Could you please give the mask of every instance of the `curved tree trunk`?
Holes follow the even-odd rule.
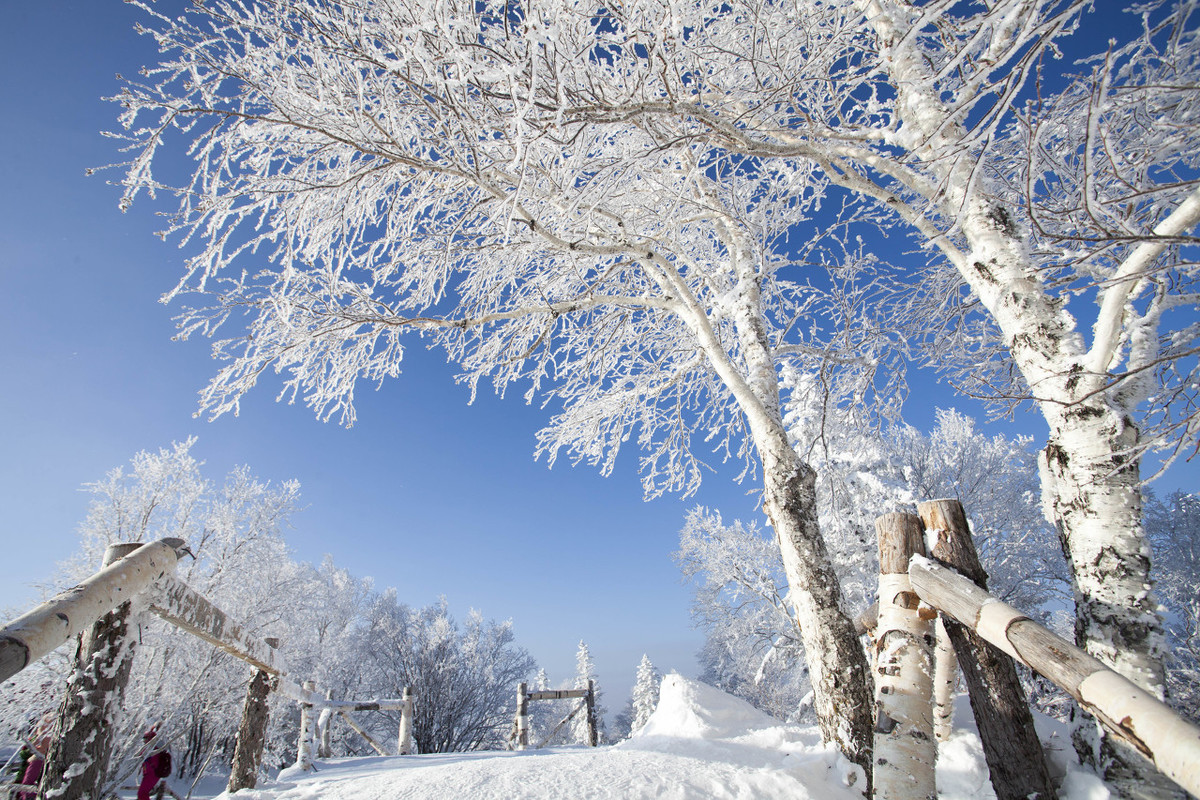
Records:
[[[814,693],[814,705],[824,740],[836,744],[850,760],[863,767],[870,781],[873,732],[873,686],[863,646],[848,615],[843,611],[840,585],[818,527],[814,470],[800,460],[781,433],[775,440],[758,445],[764,468],[764,510],[776,533],[789,586],[789,598],[799,624]]]

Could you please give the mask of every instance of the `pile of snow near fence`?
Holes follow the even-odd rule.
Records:
[[[507,800],[518,798],[590,800],[760,800],[772,797],[793,800],[863,800],[863,771],[831,747],[822,746],[816,727],[781,723],[739,699],[704,684],[672,674],[664,678],[659,706],[644,728],[631,739],[606,748],[567,747],[517,752],[490,752],[342,759],[319,762],[315,774],[285,769],[276,780],[236,794],[237,800]],[[977,736],[962,730],[943,752],[939,770],[942,800],[993,798]],[[1063,800],[1104,800],[1109,794],[1098,780],[1069,768]]]

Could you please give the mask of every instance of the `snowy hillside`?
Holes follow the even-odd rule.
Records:
[[[236,795],[241,800],[504,800],[514,798],[570,798],[574,800],[675,800],[788,798],[792,800],[861,800],[862,771],[830,748],[822,747],[815,728],[780,723],[736,698],[698,682],[672,674],[664,679],[660,704],[648,724],[634,738],[611,747],[374,758],[337,759],[320,763],[315,775],[285,769],[276,780]],[[944,750],[938,773],[942,800],[992,797],[977,737],[964,730]],[[1104,800],[1109,794],[1095,778],[1070,770],[1061,796],[1066,800]]]

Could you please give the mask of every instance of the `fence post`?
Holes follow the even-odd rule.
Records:
[[[517,750],[527,749],[529,744],[529,702],[526,682],[519,682],[517,692],[516,720],[517,738]]]
[[[74,671],[59,709],[56,730],[46,757],[39,797],[54,789],[56,800],[76,800],[100,795],[100,783],[107,775],[112,745],[113,713],[120,708],[131,670],[136,642],[129,634],[131,603],[127,600],[101,617],[80,637]],[[110,544],[103,556],[102,569],[142,547],[143,542]],[[118,588],[118,594],[130,595]]]
[[[333,712],[330,707],[323,707],[318,718],[316,727],[318,744],[317,749],[318,758],[331,758],[331,735]],[[333,689],[328,689],[325,696],[326,700],[333,700]]]
[[[315,723],[312,704],[307,702],[301,702],[300,707],[301,715],[298,741],[296,766],[305,771],[310,771],[313,766],[314,729]],[[310,680],[302,684],[303,691],[309,695],[316,690],[316,683]]]
[[[272,676],[264,670],[256,669],[248,687],[245,699],[242,718],[236,737],[232,767],[227,792],[234,793],[244,788],[255,789],[265,741],[269,712],[268,698],[273,684]],[[273,649],[279,646],[278,638],[266,638],[265,642]]]
[[[595,702],[594,681],[589,678],[587,686],[587,693],[585,697],[587,719],[588,739],[588,746],[593,747],[598,746],[598,725],[595,707]]]
[[[958,669],[957,658],[943,620],[940,616],[935,622],[934,674],[933,707],[935,739],[939,742],[947,741],[952,737],[953,727],[954,691],[957,681]]]
[[[402,695],[404,703],[401,713],[398,736],[398,746],[397,751],[399,755],[409,755],[415,752],[413,737],[413,726],[414,704],[413,690],[411,686],[405,686]]]
[[[1023,800],[1031,796],[1043,800],[1053,800],[1056,796],[1025,694],[1011,658],[956,621],[943,617],[943,622],[962,669],[997,800]],[[929,534],[933,558],[956,570],[985,591],[987,576],[979,561],[962,506],[957,500],[943,499],[919,503],[918,512]]]
[[[876,721],[874,741],[874,790],[876,798],[891,800],[936,800],[935,778],[936,742],[933,735],[931,712],[932,674],[932,614],[921,613],[919,600],[912,590],[907,573],[912,554],[924,554],[924,535],[920,518],[911,514],[890,513],[876,519],[880,562],[878,626],[876,632]]]

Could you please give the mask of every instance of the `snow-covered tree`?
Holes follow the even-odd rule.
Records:
[[[405,687],[412,687],[414,695],[414,739],[420,753],[499,749],[508,735],[515,710],[515,687],[528,679],[536,666],[527,651],[515,644],[512,622],[486,621],[478,611],[472,611],[461,626],[452,617],[445,601],[417,610],[399,603],[393,589],[380,594],[371,613],[360,657],[366,659],[373,691],[398,698]],[[388,718],[388,726],[394,731],[398,718]]]
[[[636,679],[632,694],[633,716],[631,728],[631,733],[635,733],[645,725],[657,707],[662,676],[654,666],[645,653],[638,665]]]
[[[786,601],[787,585],[776,547],[754,523],[744,524],[738,521],[725,526],[719,513],[697,508],[687,515],[677,555],[684,578],[693,583],[695,593],[692,608],[693,621],[705,634],[705,643],[697,656],[702,669],[699,679],[750,702],[764,711],[785,720],[799,720],[810,707],[803,699],[811,692],[798,627]]]
[[[1044,470],[1047,505],[1071,556],[1081,642],[1148,688],[1162,689],[1161,640],[1140,522],[1138,453],[1195,439],[1195,334],[1190,230],[1200,218],[1195,115],[1197,48],[1191,5],[1146,7],[1147,31],[1111,48],[1065,89],[1054,91],[1047,57],[1091,4],[1086,0],[1004,0],[914,5],[904,0],[767,3],[636,2],[602,9],[576,1],[418,4],[310,1],[199,4],[182,20],[158,19],[163,62],[121,93],[132,152],[123,202],[162,187],[152,171],[160,146],[181,130],[197,163],[169,228],[200,247],[173,297],[196,293],[180,319],[184,335],[215,332],[233,315],[250,327],[216,345],[227,364],[204,395],[207,409],[231,411],[269,366],[285,373],[283,393],[350,422],[356,381],[397,375],[406,331],[444,346],[472,387],[489,380],[501,394],[512,385],[560,410],[540,437],[540,452],[610,466],[636,428],[647,492],[695,488],[705,446],[762,471],[764,507],[778,538],[812,673],[822,732],[865,766],[870,736],[868,679],[816,518],[813,470],[786,441],[781,368],[819,376],[832,410],[869,402],[895,387],[889,325],[905,316],[880,310],[893,281],[907,280],[915,331],[930,336],[929,356],[978,391],[1032,400],[1050,427]],[[868,250],[880,232],[908,231],[929,254],[928,268],[890,272]],[[1036,74],[1048,75],[1034,104],[1019,112]],[[1078,297],[1094,302],[1094,314],[1066,310]]]
[[[161,187],[152,171],[161,145],[179,132],[194,142],[195,171],[169,228],[200,247],[173,297],[192,298],[180,321],[183,335],[217,333],[233,315],[250,327],[216,345],[225,366],[203,397],[211,412],[236,411],[239,399],[269,367],[284,372],[284,395],[301,396],[323,417],[352,421],[355,382],[398,375],[407,332],[444,347],[472,388],[489,380],[501,394],[512,385],[560,410],[540,436],[539,451],[552,460],[562,451],[607,470],[636,429],[646,493],[696,489],[709,451],[742,461],[763,480],[765,510],[779,537],[813,674],[823,733],[865,766],[871,733],[868,673],[817,526],[812,471],[787,443],[776,371],[785,361],[811,370],[835,361],[844,398],[888,390],[888,367],[899,352],[885,347],[883,318],[862,296],[880,290],[882,265],[842,239],[796,250],[788,235],[794,222],[817,210],[824,184],[815,164],[770,166],[692,137],[663,136],[640,110],[660,101],[657,58],[670,56],[673,82],[716,69],[726,44],[740,49],[743,31],[705,6],[608,8],[597,25],[593,7],[566,0],[536,5],[465,2],[401,6],[376,0],[333,4],[313,2],[197,5],[181,19],[157,21],[163,62],[121,93],[132,153],[124,201]],[[679,100],[696,94],[696,85],[669,89]],[[686,41],[718,36],[695,53]]]
[[[81,546],[74,556],[62,564],[57,582],[63,589],[95,572],[108,545],[123,542],[143,542],[171,536],[185,539],[196,558],[180,562],[177,575],[224,610],[265,634],[283,617],[293,575],[280,534],[298,501],[298,484],[290,481],[274,486],[255,479],[245,467],[235,468],[219,484],[204,477],[201,463],[193,456],[194,439],[155,451],[140,451],[127,466],[114,469],[102,479],[84,487],[93,496],[85,520],[80,524]],[[238,660],[148,614],[135,618],[130,633],[138,644],[122,709],[107,723],[114,732],[108,773],[98,776],[101,786],[114,786],[139,767],[143,731],[155,725],[174,751],[179,773],[194,777],[217,751],[224,754],[227,762],[240,712],[249,667]],[[0,690],[6,698],[51,699],[55,708],[65,687],[49,677],[70,661],[69,655],[54,655],[49,661],[17,676]],[[28,682],[38,684],[31,693]]]
[[[599,742],[603,743],[607,739],[604,722],[606,710],[602,703],[602,691],[590,650],[585,641],[581,640],[577,648],[576,659],[576,670],[573,682],[573,689],[587,689],[590,681],[594,691],[594,710],[597,723],[597,734]],[[575,715],[570,727],[572,742],[586,745],[589,741],[588,722],[585,708]],[[576,704],[581,701],[571,701]]]
[[[1166,611],[1166,627],[1170,645],[1167,664],[1168,700],[1174,707],[1194,721],[1200,721],[1200,589],[1200,511],[1200,494],[1176,491],[1161,498],[1151,492],[1147,494],[1145,508],[1147,532],[1155,552],[1155,582]]]

